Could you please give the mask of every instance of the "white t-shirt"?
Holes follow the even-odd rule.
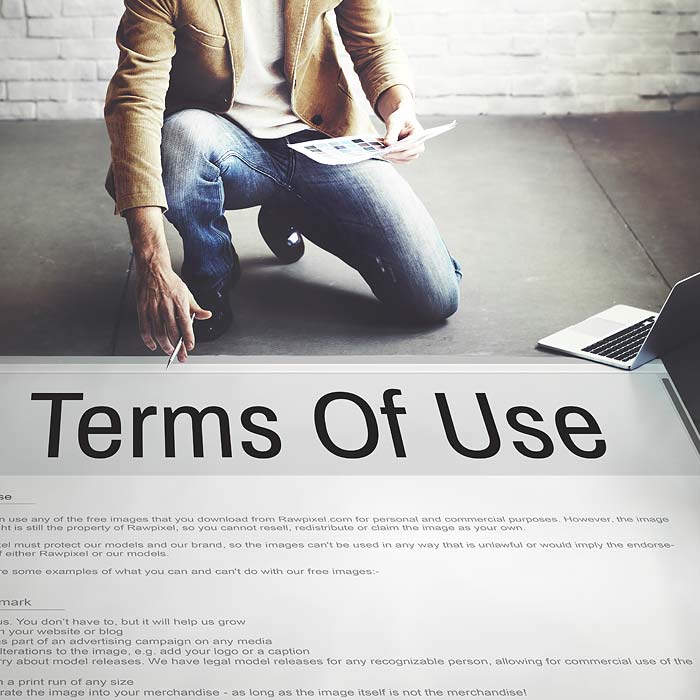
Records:
[[[309,127],[292,113],[290,89],[283,67],[285,43],[284,10],[285,0],[242,0],[242,9],[244,44],[244,68],[235,95],[235,101],[227,114],[247,131],[257,138],[281,138]]]

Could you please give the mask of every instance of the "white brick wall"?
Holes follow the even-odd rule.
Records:
[[[637,110],[700,109],[700,0],[431,0],[393,0],[404,45],[412,57],[419,84],[419,109],[424,113],[472,113],[549,114]],[[122,0],[0,0],[0,119],[40,119],[99,118],[105,91],[117,59],[113,33],[122,10]]]

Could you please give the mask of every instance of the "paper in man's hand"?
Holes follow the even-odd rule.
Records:
[[[328,165],[343,165],[356,163],[371,159],[382,159],[384,155],[400,151],[411,145],[419,144],[453,129],[457,125],[455,121],[448,124],[424,130],[418,134],[409,136],[390,146],[385,145],[379,137],[359,135],[335,138],[325,138],[312,141],[290,144],[290,148],[308,157],[317,162]]]

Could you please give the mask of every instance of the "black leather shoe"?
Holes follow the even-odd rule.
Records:
[[[215,340],[225,333],[232,326],[233,317],[230,300],[230,292],[240,278],[241,273],[240,266],[237,256],[235,256],[235,263],[230,275],[224,282],[214,288],[199,288],[195,285],[190,288],[199,306],[211,312],[212,316],[208,319],[202,320],[195,319],[193,326],[196,342],[204,343]]]
[[[226,279],[216,287],[203,288],[195,284],[187,284],[200,307],[211,312],[212,316],[205,320],[194,320],[193,327],[196,342],[204,343],[215,340],[226,332],[232,324],[233,316],[230,301],[230,292],[240,279],[241,275],[241,268],[239,259],[234,250],[232,269]]]
[[[277,204],[271,204],[261,206],[258,218],[258,226],[263,238],[271,250],[282,263],[289,264],[296,262],[304,255],[305,246],[302,234],[299,209]]]
[[[203,320],[195,319],[193,326],[196,343],[205,343],[217,339],[229,329],[233,320],[233,316],[229,297],[231,288],[230,283],[219,288],[200,292],[194,296],[202,308],[210,311],[212,315],[209,319]]]

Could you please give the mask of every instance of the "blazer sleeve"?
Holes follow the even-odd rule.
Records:
[[[111,171],[112,185],[117,211],[122,214],[127,209],[144,206],[156,206],[167,210],[167,202],[163,185],[160,149],[162,126],[172,58],[175,53],[175,28],[173,0],[125,0],[125,11],[121,19],[116,37],[119,50],[118,67],[108,86],[104,115],[111,143],[112,166]]]
[[[394,85],[403,84],[415,93],[413,76],[408,59],[401,47],[394,27],[393,16],[389,0],[343,0],[336,8],[335,12],[340,35],[344,45],[350,55],[364,91],[376,113],[377,101],[383,92]]]

